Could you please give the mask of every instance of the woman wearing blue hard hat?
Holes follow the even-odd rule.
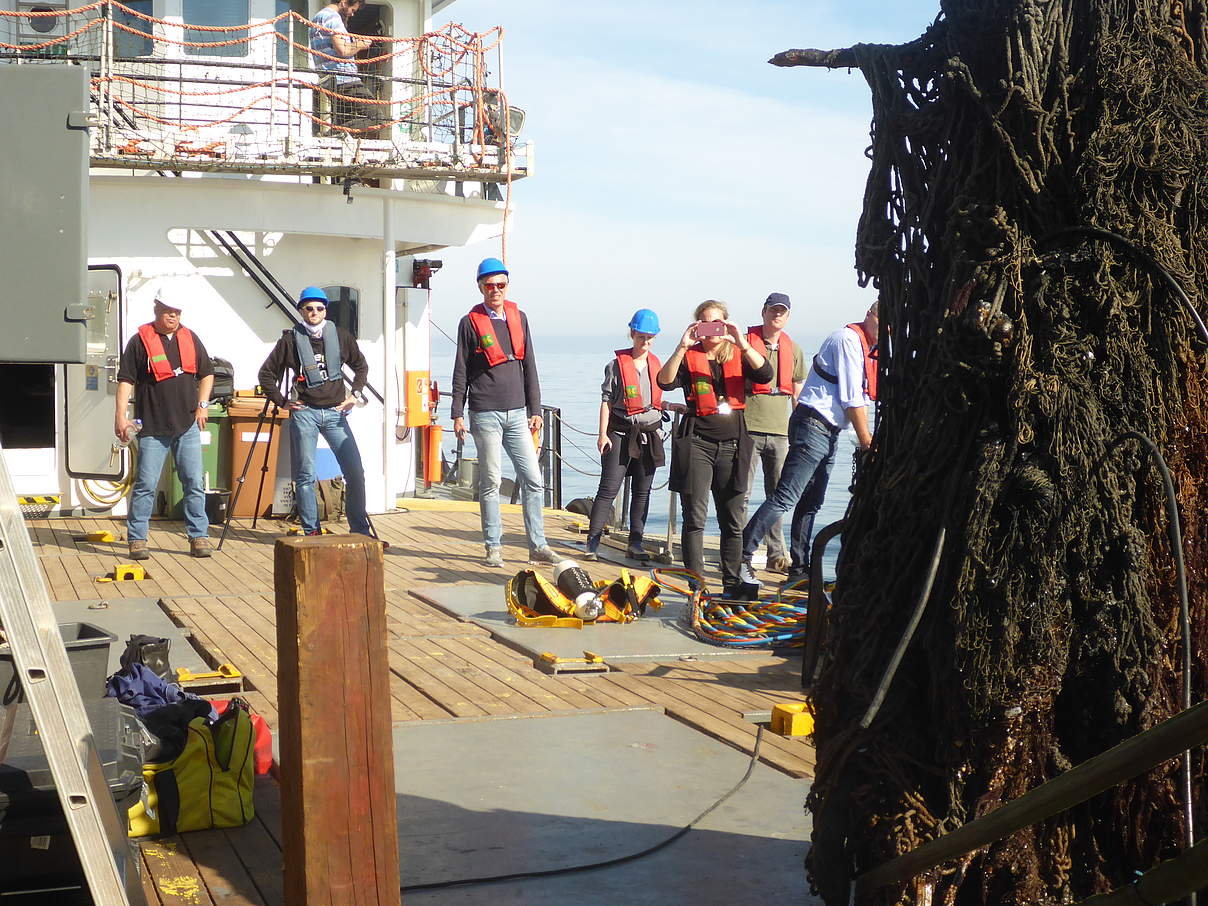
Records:
[[[615,498],[626,476],[631,477],[630,500],[630,529],[627,546],[628,557],[645,561],[648,557],[642,543],[654,473],[665,461],[662,440],[658,430],[663,420],[662,392],[656,379],[661,364],[650,350],[653,340],[659,331],[658,316],[651,309],[639,309],[628,323],[631,348],[617,350],[604,369],[597,446],[601,456],[601,480],[593,502],[584,559],[595,560],[602,533],[612,511]]]

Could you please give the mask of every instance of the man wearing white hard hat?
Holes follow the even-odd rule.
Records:
[[[184,516],[192,557],[210,557],[212,551],[208,535],[200,435],[206,424],[213,373],[210,357],[200,339],[181,323],[183,293],[159,286],[154,301],[154,320],[141,326],[127,344],[119,362],[114,434],[124,443],[138,435],[137,475],[129,501],[127,524],[130,560],[148,560],[148,524],[167,452],[172,451],[183,492]],[[126,413],[133,395],[135,421]]]

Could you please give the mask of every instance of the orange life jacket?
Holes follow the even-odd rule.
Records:
[[[620,373],[626,411],[627,415],[637,415],[649,409],[661,409],[662,391],[657,382],[656,376],[661,368],[661,364],[653,353],[647,352],[647,371],[650,376],[652,399],[648,405],[643,405],[639,377],[634,361],[631,349],[621,349],[615,351]]]
[[[860,340],[864,356],[865,390],[870,399],[875,401],[877,397],[877,361],[873,354],[875,347],[871,346],[861,323],[850,323],[845,326],[854,331]]]
[[[711,365],[707,355],[698,344],[688,349],[685,357],[691,379],[691,384],[688,395],[695,403],[697,416],[707,416],[715,414],[718,410],[718,402],[713,388]],[[742,363],[742,356],[736,350],[723,365],[723,375],[726,398],[732,410],[745,409],[745,382]]]
[[[518,307],[512,301],[504,301],[504,312],[513,350],[511,358],[501,350],[494,326],[495,320],[489,314],[485,304],[477,304],[469,313],[469,317],[478,337],[478,350],[484,354],[490,367],[496,366],[511,360],[523,360],[525,356],[525,342],[523,325]]]
[[[788,335],[782,332],[778,346],[777,375],[778,392],[789,396],[793,395],[793,349],[792,342]],[[762,326],[753,326],[748,329],[748,342],[766,358],[767,348],[762,333]],[[768,383],[753,383],[750,390],[754,394],[772,394],[772,385]]]
[[[138,333],[147,352],[149,370],[157,382],[185,373],[197,374],[197,357],[192,333],[185,326],[178,326],[176,334],[181,364],[180,370],[175,370],[170,366],[160,335],[150,322],[138,327]]]

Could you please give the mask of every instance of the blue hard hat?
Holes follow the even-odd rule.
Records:
[[[322,300],[325,304],[329,301],[325,292],[320,288],[316,286],[308,286],[300,293],[297,304],[299,306],[310,300]]]
[[[498,274],[508,275],[509,273],[503,262],[496,258],[490,257],[483,260],[478,267],[476,280],[480,281],[486,277]]]
[[[652,335],[657,335],[660,330],[659,322],[657,314],[652,310],[643,308],[636,311],[629,322],[628,327],[635,331]]]

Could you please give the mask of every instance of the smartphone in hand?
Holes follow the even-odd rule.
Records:
[[[695,331],[696,337],[715,337],[725,335],[727,331],[726,324],[722,321],[706,321],[697,325]]]

